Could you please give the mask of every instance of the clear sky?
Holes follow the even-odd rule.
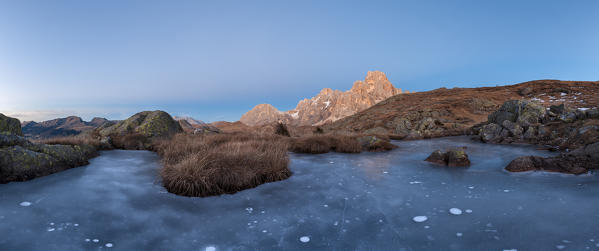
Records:
[[[409,91],[423,91],[443,87],[469,87],[503,85],[538,79],[599,80],[599,1],[505,1],[299,1],[128,1],[124,0],[82,1],[15,1],[0,1],[0,112],[27,120],[42,120],[76,114],[88,120],[95,115],[121,120],[141,110],[162,109],[174,115],[189,115],[206,121],[235,120],[258,103],[270,103],[282,110],[292,109],[300,99],[313,96],[326,87],[343,90],[351,88],[353,82],[364,78],[368,70],[384,71],[395,86]]]

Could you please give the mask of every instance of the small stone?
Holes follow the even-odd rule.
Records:
[[[31,202],[25,201],[23,202],[22,202],[18,205],[25,207],[31,206],[33,204]]]

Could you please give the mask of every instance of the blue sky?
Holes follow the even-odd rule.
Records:
[[[325,87],[347,91],[355,80],[363,79],[368,70],[383,70],[395,86],[409,91],[423,91],[443,87],[469,87],[503,85],[538,79],[599,80],[599,1],[116,1],[4,1],[0,2],[0,112],[24,119],[41,120],[77,114],[87,120],[96,115],[120,120],[142,110],[161,109],[175,115],[189,115],[206,121],[235,120],[258,103],[270,103],[282,110],[293,109],[299,99],[313,96]]]

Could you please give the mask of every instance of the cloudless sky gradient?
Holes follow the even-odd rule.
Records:
[[[95,1],[15,1],[0,1],[0,112],[27,120],[43,120],[75,114],[89,120],[94,116],[123,119],[141,110],[162,109],[174,115],[188,115],[207,121],[225,120],[234,121],[256,104],[269,102],[281,110],[293,109],[300,99],[312,97],[325,87],[347,91],[355,80],[363,79],[368,70],[382,70],[396,87],[412,91],[423,91],[443,87],[470,87],[504,85],[538,79],[599,80],[599,1],[299,1],[125,1],[121,0]]]

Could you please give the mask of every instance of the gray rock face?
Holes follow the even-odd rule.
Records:
[[[0,113],[0,133],[7,134],[14,134],[22,136],[21,125],[19,120],[15,118],[8,117],[3,114]]]

